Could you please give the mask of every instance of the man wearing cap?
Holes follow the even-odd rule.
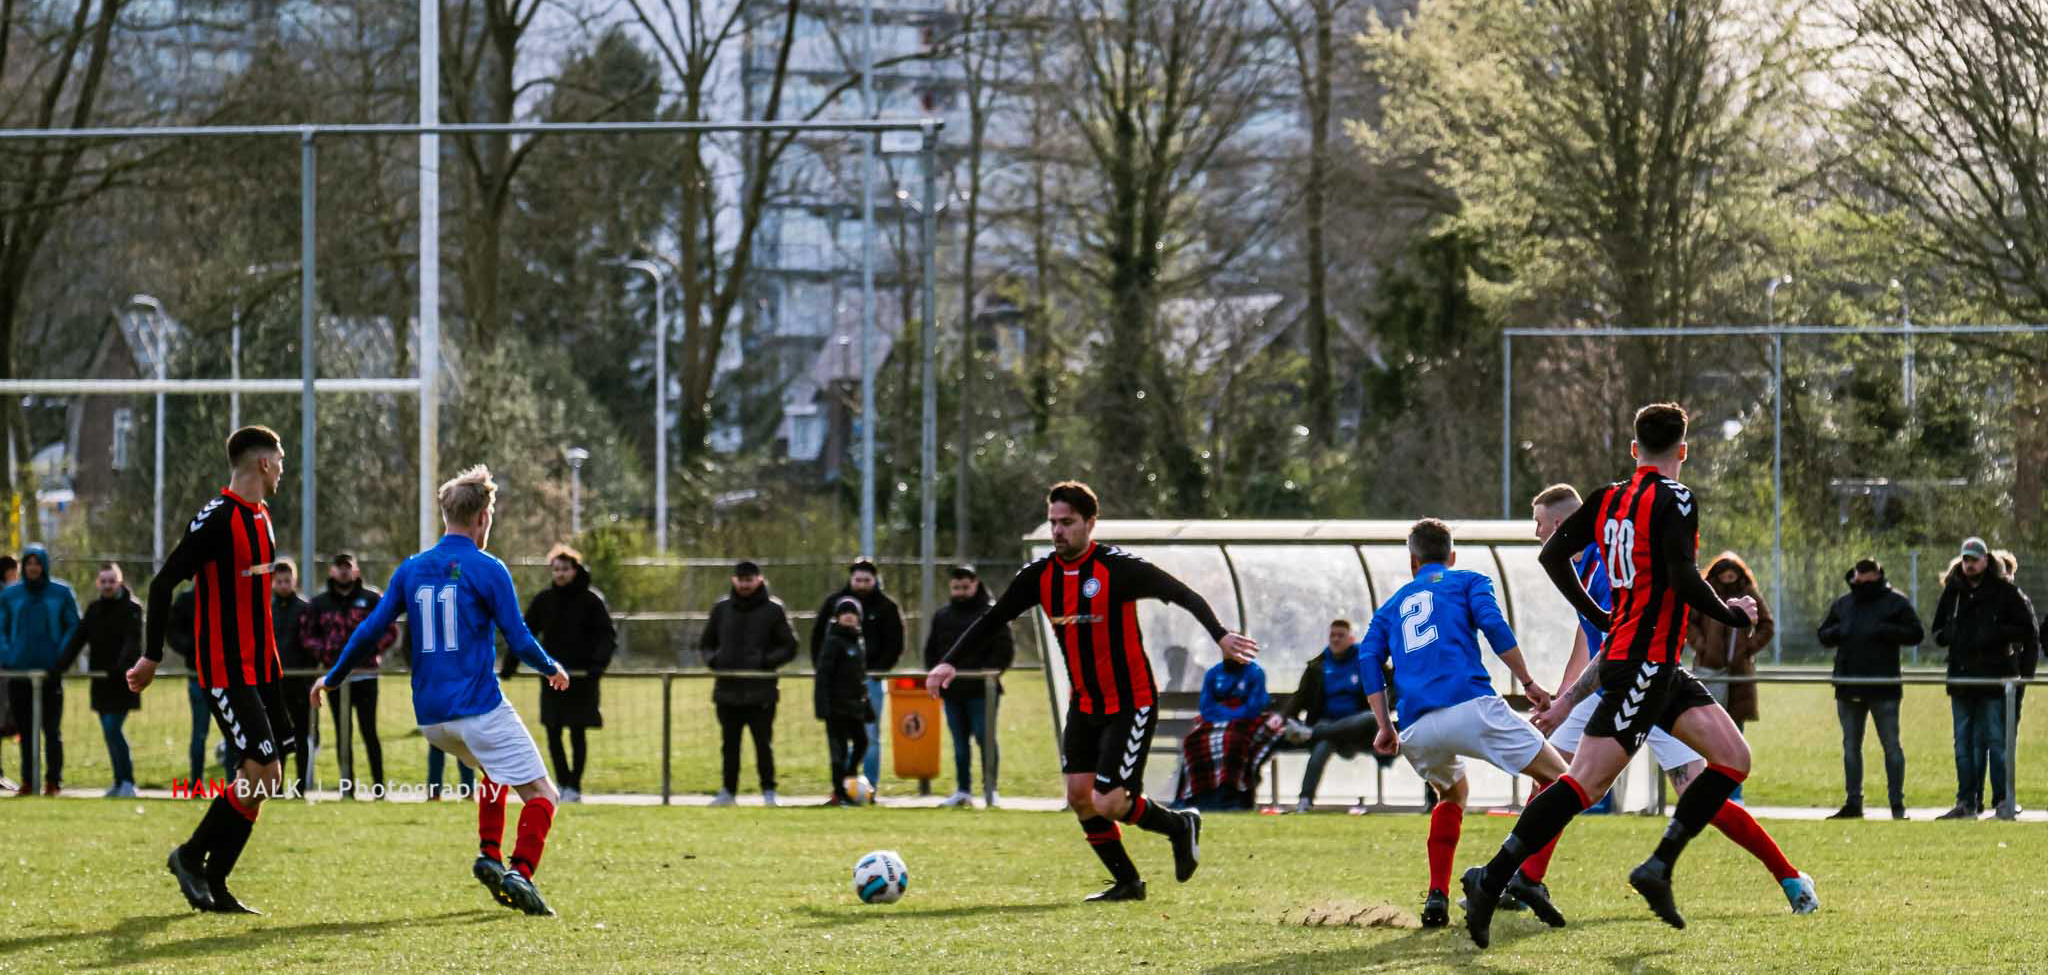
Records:
[[[364,583],[354,555],[342,551],[331,558],[326,588],[311,599],[301,621],[301,641],[304,648],[323,668],[332,668],[357,625],[370,614],[380,600],[381,591]],[[395,642],[398,633],[394,624],[377,640],[375,651],[348,676],[350,713],[343,714],[339,687],[328,689],[328,702],[336,718],[337,744],[346,744],[348,721],[353,720],[363,739],[362,751],[371,776],[366,783],[355,780],[352,760],[342,764],[340,789],[349,798],[381,798],[384,780],[381,744],[375,724],[381,654]]]
[[[772,596],[757,564],[743,560],[734,566],[729,595],[715,604],[699,640],[699,652],[706,666],[712,670],[773,671],[796,658],[797,642],[781,601]],[[721,729],[722,783],[713,806],[733,806],[738,785],[741,733],[752,733],[764,805],[776,805],[776,783],[772,741],[774,718],[779,695],[776,678],[720,678],[714,682],[713,701]]]
[[[2019,592],[1981,538],[1971,537],[1963,542],[1959,555],[1944,577],[1944,587],[1932,628],[1936,643],[1948,649],[1947,675],[1951,678],[2007,678],[2018,673],[2013,647],[2026,641],[2032,621]],[[1956,805],[1940,819],[1972,819],[1985,810],[1981,788],[1987,768],[1992,781],[1992,809],[2008,809],[2004,695],[2000,687],[1949,684],[1958,788]]]

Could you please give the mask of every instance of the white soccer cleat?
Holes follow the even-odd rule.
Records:
[[[1798,876],[1781,881],[1781,886],[1788,900],[1791,909],[1794,914],[1809,914],[1817,912],[1820,906],[1813,878],[1802,871]]]

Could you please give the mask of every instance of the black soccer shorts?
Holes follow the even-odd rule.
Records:
[[[283,686],[281,681],[272,681],[253,686],[247,685],[205,689],[210,710],[224,737],[244,760],[254,759],[263,764],[277,762],[296,745],[296,732],[282,698]]]
[[[1069,707],[1062,739],[1063,774],[1094,773],[1094,791],[1107,794],[1121,788],[1134,793],[1142,793],[1145,765],[1157,725],[1157,706],[1147,706],[1105,715],[1089,715]]]
[[[1602,696],[1586,726],[1584,735],[1617,739],[1631,756],[1642,747],[1652,727],[1670,732],[1677,719],[1689,709],[1717,705],[1709,690],[1685,668],[1671,663],[1602,660],[1599,675]]]

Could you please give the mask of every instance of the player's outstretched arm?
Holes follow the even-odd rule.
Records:
[[[1747,596],[1724,602],[1706,580],[1696,565],[1697,527],[1697,507],[1691,514],[1667,519],[1663,542],[1666,561],[1667,576],[1683,602],[1709,617],[1738,630],[1748,630],[1757,618],[1756,602]]]
[[[1576,679],[1553,698],[1548,708],[1534,718],[1533,723],[1541,730],[1547,733],[1561,726],[1574,707],[1597,689],[1599,681],[1599,668],[1589,664],[1581,668]]]
[[[1587,591],[1572,565],[1572,559],[1595,541],[1596,503],[1589,502],[1583,505],[1563,522],[1541,549],[1538,560],[1556,588],[1564,595],[1582,617],[1604,632],[1611,628],[1610,616]]]
[[[1036,604],[1040,578],[1045,569],[1046,560],[1042,559],[1028,565],[1017,574],[998,600],[974,620],[927,675],[927,691],[936,698],[956,677],[957,669],[951,661],[960,648],[984,640],[1023,614]]]
[[[489,604],[486,608],[514,654],[537,673],[544,675],[549,686],[558,691],[566,689],[570,681],[566,668],[547,654],[526,624],[520,613],[517,595],[509,572],[502,563],[494,558],[487,558],[490,567],[482,581],[484,596]]]
[[[370,612],[352,631],[346,644],[328,673],[317,680],[310,692],[313,705],[317,708],[322,699],[321,690],[344,679],[357,661],[377,652],[383,638],[406,604],[406,563],[401,563],[388,579],[385,591],[387,598],[378,599]]]
[[[1516,646],[1499,655],[1513,677],[1523,689],[1535,708],[1539,713],[1548,709],[1552,702],[1552,695],[1534,679],[1527,667],[1525,657],[1520,648]]]

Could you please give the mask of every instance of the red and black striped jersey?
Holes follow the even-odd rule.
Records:
[[[1075,561],[1048,554],[1024,567],[999,599],[962,634],[944,659],[947,663],[961,646],[978,645],[993,629],[1005,625],[1036,605],[1044,612],[1057,637],[1072,687],[1072,706],[1081,713],[1095,716],[1154,705],[1157,697],[1156,684],[1137,621],[1137,601],[1151,597],[1185,607],[1219,642],[1227,633],[1206,600],[1168,572],[1114,546],[1095,543]]]
[[[208,688],[258,685],[279,679],[281,667],[271,619],[270,578],[275,555],[272,523],[266,504],[251,503],[225,488],[197,514],[151,583],[144,653],[150,660],[161,660],[172,593],[185,579],[194,581],[194,662],[201,685]]]
[[[1649,466],[1642,466],[1628,480],[1594,490],[1545,545],[1540,559],[1556,584],[1588,620],[1606,623],[1605,659],[1676,665],[1682,657],[1689,605],[1741,629],[1750,622],[1719,599],[1699,573],[1695,563],[1699,537],[1698,499],[1688,487]],[[1612,590],[1612,611],[1604,610],[1591,598],[1569,562],[1589,544],[1598,544]]]

